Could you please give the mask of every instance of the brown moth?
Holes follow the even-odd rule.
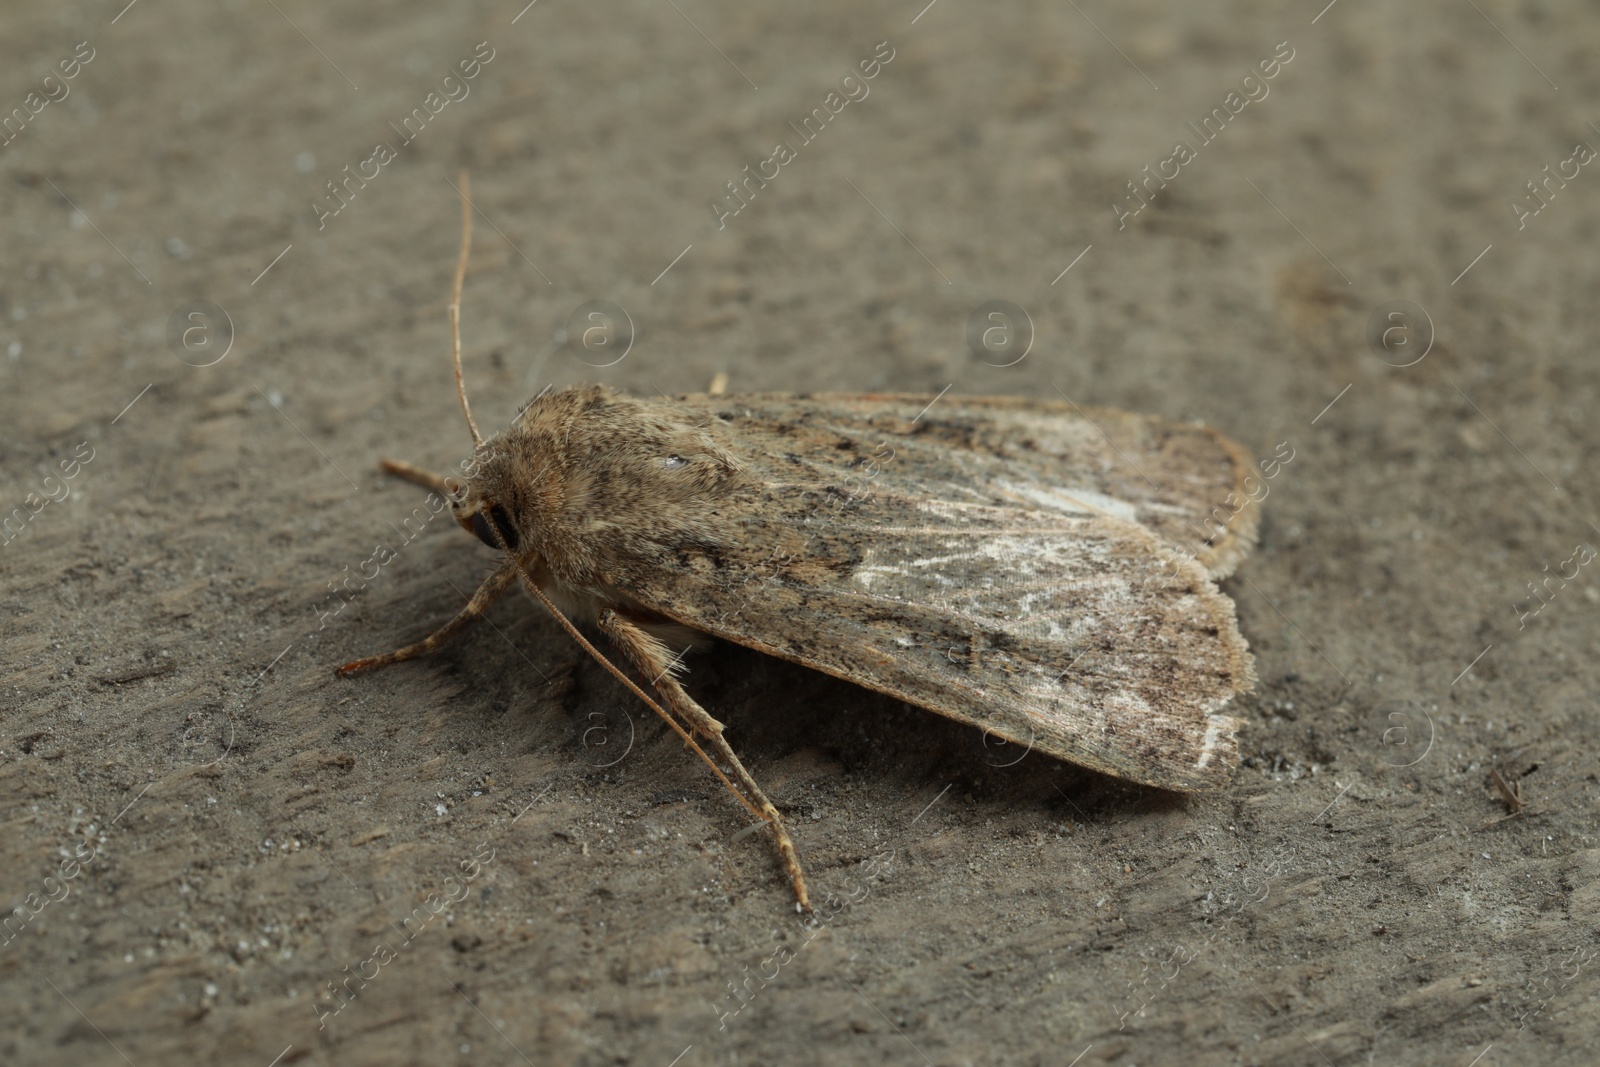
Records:
[[[599,661],[677,730],[751,812],[771,826],[801,910],[810,909],[804,877],[783,820],[725,740],[722,725],[689,696],[678,679],[684,652],[706,634],[817,669],[1058,758],[1157,788],[1195,792],[1225,786],[1237,764],[1236,722],[1221,709],[1254,683],[1252,659],[1237,628],[1233,602],[1215,588],[1253,545],[1258,509],[1244,482],[1254,469],[1237,445],[1208,428],[1067,403],[991,398],[939,399],[898,395],[695,395],[646,400],[594,385],[542,392],[526,404],[509,428],[486,442],[479,436],[460,381],[459,305],[470,240],[470,209],[464,204],[464,232],[450,315],[457,387],[477,451],[459,486],[405,464],[383,461],[389,471],[449,495],[457,521],[504,557],[458,617],[416,645],[344,665],[341,674],[409,659],[435,649],[518,581]],[[598,628],[661,699],[658,703],[587,640],[575,622]]]

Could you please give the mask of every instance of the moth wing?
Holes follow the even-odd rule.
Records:
[[[832,397],[796,413],[794,398],[707,399],[737,431],[717,435],[745,467],[738,506],[718,507],[719,533],[635,577],[628,590],[640,603],[687,626],[860,684],[1072,762],[1155,787],[1191,791],[1222,787],[1237,763],[1236,721],[1220,709],[1255,682],[1250,656],[1236,625],[1232,601],[1216,590],[1204,566],[1134,519],[1112,515],[1104,500],[1048,497],[971,481],[975,471],[1029,482],[995,448],[956,448],[943,437],[900,432],[865,410],[857,422],[835,417]],[[879,410],[884,401],[849,398]]]
[[[896,464],[883,470],[889,481],[938,483],[954,479],[971,488],[990,486],[996,498],[1035,508],[1060,508],[1073,515],[1087,508],[1142,525],[1218,579],[1229,575],[1256,544],[1260,502],[1269,487],[1240,446],[1212,428],[1106,408],[1081,407],[1071,402],[1000,397],[943,397],[930,404],[927,396],[827,394],[800,397],[758,394],[741,397],[687,397],[683,402],[732,416],[731,426],[742,438],[780,447],[798,437],[804,443],[835,449],[846,439],[888,444],[896,451]]]

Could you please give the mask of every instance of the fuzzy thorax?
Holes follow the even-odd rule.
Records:
[[[547,594],[574,617],[591,621],[603,607],[628,607],[631,580],[679,550],[714,547],[726,534],[719,522],[720,505],[743,488],[742,465],[716,437],[715,420],[668,405],[642,402],[597,385],[542,392],[526,406],[512,426],[480,446],[455,509],[459,521],[495,547],[502,541],[514,551]],[[484,538],[473,516],[500,527],[501,538]]]

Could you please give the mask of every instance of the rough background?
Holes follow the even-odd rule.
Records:
[[[1151,3],[884,4],[577,3],[228,0],[219,4],[32,1],[0,12],[0,113],[27,117],[0,155],[0,506],[24,531],[0,546],[0,906],[16,908],[0,947],[0,1059],[9,1064],[1306,1064],[1590,1064],[1600,1028],[1596,747],[1600,580],[1576,546],[1600,544],[1595,493],[1600,173],[1527,187],[1600,138],[1600,7],[1540,0]],[[789,815],[815,888],[854,898],[811,937],[797,928],[778,866],[711,778],[529,603],[511,598],[434,659],[340,682],[334,664],[411,640],[456,610],[490,555],[448,522],[433,523],[334,617],[331,591],[412,513],[422,494],[374,471],[383,453],[446,469],[467,453],[449,375],[445,305],[459,231],[454,172],[470,167],[482,219],[464,310],[468,375],[484,425],[500,424],[540,384],[598,380],[639,392],[694,392],[725,370],[735,390],[898,390],[1053,395],[1216,424],[1262,457],[1288,441],[1296,457],[1272,484],[1260,549],[1228,583],[1260,669],[1234,789],[1202,800],[1145,794],[1041,758],[987,749],[972,730],[736,648],[697,657],[690,683]],[[884,40],[894,60],[722,231],[709,205]],[[626,308],[638,337],[621,363],[586,367],[559,335],[573,309],[601,298]],[[1037,336],[1020,364],[989,367],[962,339],[972,309],[994,298],[1024,307]],[[482,41],[495,58],[408,146],[391,129]],[[1295,57],[1210,145],[1189,130],[1285,40]],[[1112,205],[1181,138],[1199,153],[1124,229]],[[382,141],[399,155],[320,230],[310,203]],[[62,99],[29,114],[28,95],[83,40],[95,51]],[[227,312],[233,345],[219,317],[169,342],[169,317],[199,298]],[[462,898],[434,918],[424,902],[489,848]],[[66,501],[38,507],[60,462],[86,444]],[[1403,299],[1389,349],[1368,339],[1374,309]],[[1492,768],[1519,784],[1528,807],[1514,819],[1491,785]]]

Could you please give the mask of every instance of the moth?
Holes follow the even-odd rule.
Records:
[[[459,315],[472,228],[463,175],[463,235],[449,311],[455,381],[475,452],[460,483],[387,459],[383,469],[447,495],[457,522],[502,555],[497,568],[454,619],[416,644],[342,665],[340,675],[415,658],[438,647],[518,583],[581,645],[678,732],[752,814],[770,827],[801,912],[810,908],[804,873],[783,819],[726,740],[723,727],[681,684],[684,651],[712,637],[832,674],[1059,759],[1164,790],[1199,791],[1223,787],[1237,764],[1236,720],[1223,709],[1254,684],[1252,660],[1229,598],[1216,587],[1254,545],[1259,503],[1246,489],[1253,469],[1243,450],[1214,430],[1145,416],[1041,400],[841,394],[694,395],[644,400],[597,385],[545,390],[526,403],[507,429],[486,441],[476,429],[462,380]],[[584,630],[602,633],[637,680],[597,649]]]

